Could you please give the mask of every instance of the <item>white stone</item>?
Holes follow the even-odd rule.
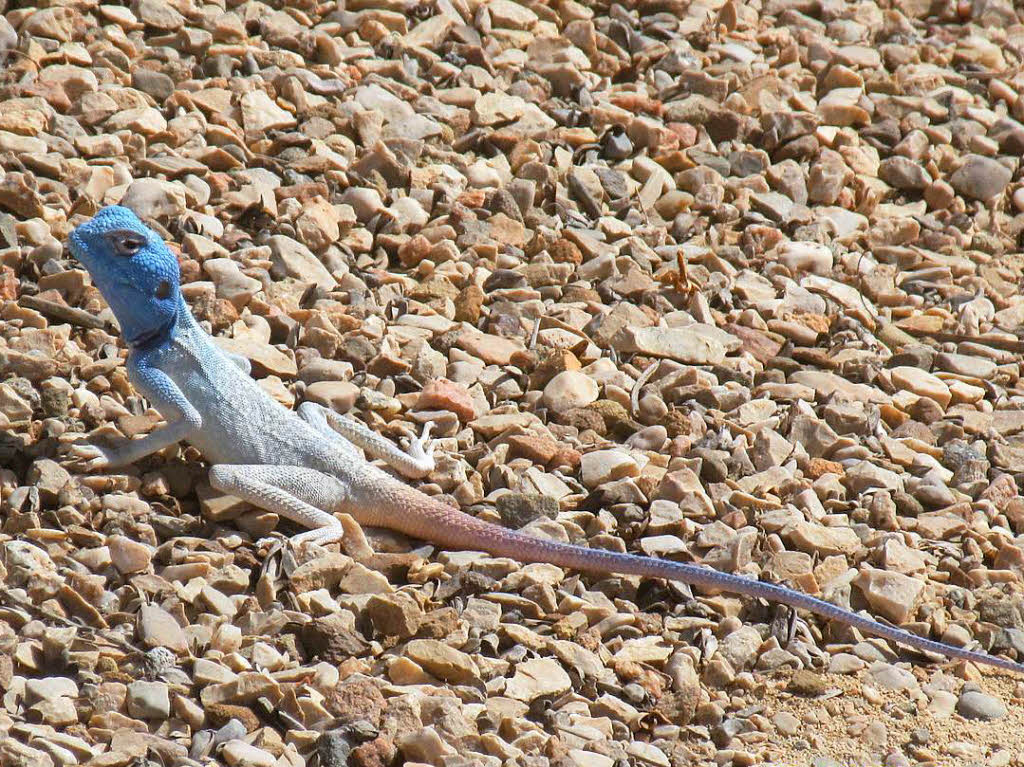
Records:
[[[170,703],[168,686],[165,682],[137,680],[128,685],[127,707],[129,715],[144,719],[166,719],[170,712]]]
[[[552,378],[545,387],[542,398],[544,405],[557,414],[562,414],[572,409],[586,406],[598,399],[599,391],[598,384],[583,372],[566,370],[559,373]]]
[[[919,396],[933,399],[943,410],[949,405],[952,395],[947,384],[936,376],[922,369],[909,366],[900,366],[891,369],[890,374],[893,385],[901,389],[907,390]]]
[[[895,572],[890,572],[866,566],[860,573],[855,583],[860,588],[873,611],[897,624],[905,623],[913,616],[917,605],[926,587],[923,580]]]
[[[829,247],[822,244],[804,241],[788,241],[780,244],[776,251],[776,258],[793,272],[809,272],[815,274],[825,275],[832,271],[834,260],[834,255]]]
[[[506,685],[505,694],[514,699],[527,702],[546,695],[558,695],[568,691],[571,687],[571,680],[559,662],[549,658],[540,658],[520,663],[516,668],[516,673]]]
[[[129,208],[141,218],[146,219],[172,218],[180,215],[186,211],[186,199],[185,188],[179,183],[152,178],[142,178],[131,182],[119,204]]]
[[[594,489],[607,482],[629,477],[633,477],[639,475],[639,467],[635,460],[628,455],[618,450],[601,450],[583,454],[581,461],[581,478],[584,485],[589,489]]]
[[[69,697],[74,698],[79,695],[79,689],[74,680],[66,677],[45,677],[25,680],[25,691],[26,699],[30,702],[41,700],[51,700],[61,697]]]
[[[645,328],[623,327],[612,339],[612,346],[619,352],[633,352],[651,356],[669,358],[689,365],[721,364],[729,352],[739,349],[742,343],[739,339],[714,326],[700,323],[695,323],[684,327],[669,328],[661,327],[649,327]]]
[[[350,187],[340,195],[340,203],[351,206],[358,220],[364,223],[385,208],[378,190],[366,187]]]
[[[107,543],[112,562],[119,572],[125,574],[143,572],[148,569],[152,560],[154,553],[153,549],[145,544],[120,535],[115,535],[108,538]]]
[[[272,754],[264,750],[251,745],[242,740],[237,739],[226,742],[219,753],[231,767],[274,767],[276,760]]]
[[[290,128],[297,126],[297,120],[293,115],[280,107],[263,91],[257,89],[243,95],[240,102],[245,130],[251,133],[260,133],[270,130]]]

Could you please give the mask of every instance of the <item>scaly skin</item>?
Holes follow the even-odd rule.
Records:
[[[311,403],[304,403],[295,414],[269,397],[252,381],[247,360],[226,355],[196,323],[180,295],[177,261],[161,239],[125,208],[110,206],[71,233],[71,252],[85,265],[117,317],[130,351],[127,370],[134,385],[165,417],[167,425],[115,449],[79,445],[74,452],[90,470],[127,464],[184,439],[197,447],[211,463],[211,485],[312,529],[293,537],[293,543],[339,541],[344,531],[334,512],[350,513],[360,524],[385,527],[453,549],[480,550],[526,562],[543,562],[583,571],[663,578],[786,604],[913,648],[1022,673],[1024,665],[1009,660],[928,640],[788,588],[692,565],[553,542],[485,523],[410,488],[364,459],[359,447],[409,477],[421,477],[434,467],[425,434],[404,453],[360,424]]]

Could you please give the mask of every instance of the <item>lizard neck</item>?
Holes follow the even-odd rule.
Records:
[[[139,352],[145,352],[167,345],[174,337],[178,329],[187,324],[193,318],[180,295],[174,314],[169,317],[167,321],[160,325],[144,330],[125,340],[132,351]]]

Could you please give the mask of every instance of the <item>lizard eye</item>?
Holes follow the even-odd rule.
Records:
[[[119,256],[129,258],[133,256],[145,245],[147,240],[144,235],[131,231],[120,231],[109,234],[108,239],[115,254]]]

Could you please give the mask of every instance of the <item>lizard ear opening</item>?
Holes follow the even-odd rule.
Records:
[[[107,239],[115,255],[128,258],[134,256],[146,244],[147,240],[145,236],[137,232],[125,230],[111,232],[107,235]]]
[[[171,284],[166,280],[162,280],[158,285],[155,294],[156,298],[161,299],[165,299],[169,297],[171,292]]]

